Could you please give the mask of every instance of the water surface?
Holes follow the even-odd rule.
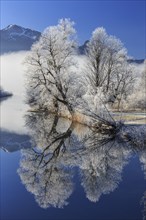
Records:
[[[143,196],[146,190],[145,184],[146,152],[141,146],[136,147],[129,143],[124,142],[117,138],[103,137],[87,127],[72,123],[64,119],[52,115],[28,113],[27,109],[21,100],[18,96],[14,96],[1,104],[2,119],[1,142],[1,219],[4,220],[40,220],[44,219],[59,220],[59,219],[66,220],[70,219],[91,220],[97,219],[110,220],[119,219],[124,220],[139,220],[145,219]],[[27,126],[24,125],[27,121]]]

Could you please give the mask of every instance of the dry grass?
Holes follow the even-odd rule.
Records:
[[[126,114],[121,115],[121,113],[117,112],[113,112],[117,114],[113,115],[113,118],[117,121],[121,120],[124,121],[125,124],[146,124],[146,115],[138,114],[140,115],[133,114],[139,112],[126,112]],[[61,111],[59,111],[58,116],[61,117],[71,120],[74,122],[81,123],[79,124],[90,126],[88,127],[92,126],[91,123],[91,118],[79,112],[76,112],[72,115],[65,109]],[[49,110],[49,113],[52,114],[56,114],[56,112],[52,110],[53,111]],[[35,110],[31,110],[31,112],[40,112],[36,110]]]
[[[116,120],[123,120],[125,124],[146,124],[146,115],[136,115],[132,114],[128,113],[130,114],[122,115],[122,118],[120,114],[119,115],[115,115],[114,118]]]

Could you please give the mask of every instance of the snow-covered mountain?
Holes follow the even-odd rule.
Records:
[[[8,25],[7,27],[1,30],[0,31],[1,48],[0,53],[1,54],[9,52],[24,50],[30,50],[32,44],[38,40],[41,34],[40,32],[26,28],[16,25]]]

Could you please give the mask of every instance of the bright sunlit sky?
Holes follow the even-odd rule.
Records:
[[[76,28],[78,36],[78,40],[80,44],[83,44],[85,40],[89,39],[93,30],[97,27],[103,26],[107,30],[108,34],[114,35],[122,40],[125,46],[128,50],[128,54],[136,58],[145,58],[145,40],[146,36],[145,31],[146,21],[145,23],[146,12],[145,1],[141,0],[137,0],[135,1],[131,0],[127,0],[119,1],[121,0],[112,1],[108,0],[108,1],[103,0],[101,1],[80,1],[76,0],[72,1],[68,0],[69,1],[46,1],[35,1],[31,0],[27,1],[12,1],[14,0],[9,1],[1,0],[1,29],[11,24],[16,24],[21,26],[30,28],[35,30],[42,31],[48,26],[57,24],[59,18],[71,18],[76,24]]]

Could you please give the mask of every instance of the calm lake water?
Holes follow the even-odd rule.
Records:
[[[119,137],[111,139],[110,137],[103,137],[86,127],[78,124],[73,124],[69,121],[51,115],[39,114],[31,114],[27,112],[28,108],[24,103],[24,74],[24,67],[22,64],[27,52],[19,53],[1,56],[1,83],[4,89],[12,92],[14,96],[0,103],[1,111],[0,161],[0,176],[0,206],[1,210],[0,215],[0,220],[96,220],[142,220],[146,219],[146,152],[140,145],[136,147],[129,143],[123,142]],[[139,135],[137,130],[135,136]]]
[[[13,97],[1,102],[1,150],[0,154],[1,164],[1,211],[0,215],[2,220],[86,220],[139,220],[146,219],[144,205],[146,210],[146,151],[140,146],[136,148],[131,144],[122,141],[118,138],[103,137],[88,128],[51,115],[28,113],[27,108],[19,95],[14,95]]]

